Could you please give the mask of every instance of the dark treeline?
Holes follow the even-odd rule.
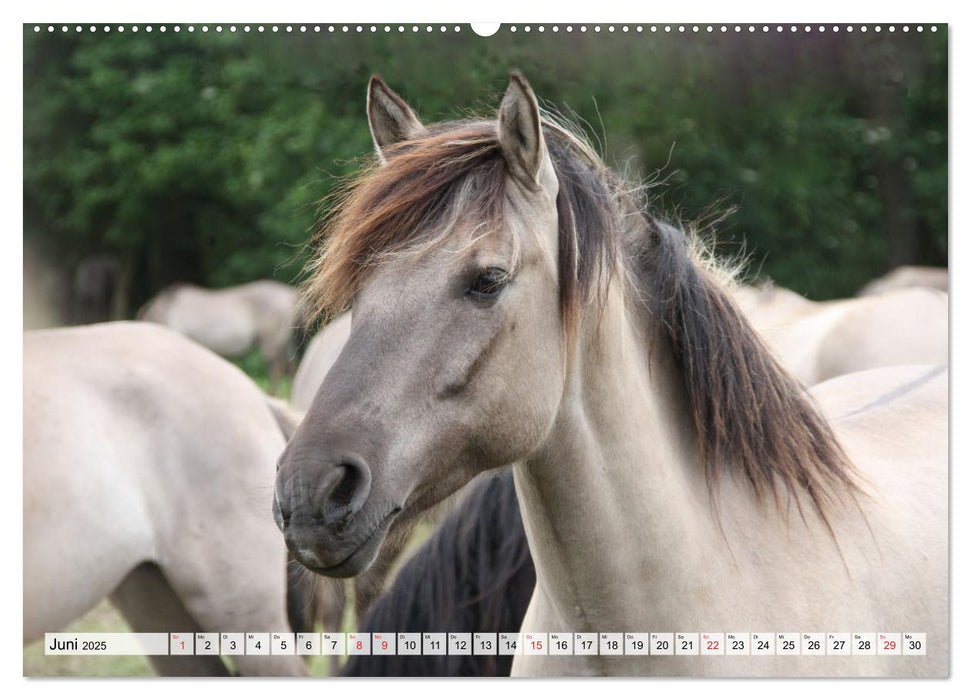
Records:
[[[186,32],[37,33],[25,26],[24,109],[24,194],[26,247],[69,279],[82,261],[96,255],[111,257],[128,315],[163,285],[179,280],[222,286],[265,276],[291,282],[299,277],[319,203],[371,148],[364,110],[365,81],[378,72],[429,121],[475,112],[491,115],[512,67],[522,69],[544,101],[579,120],[610,163],[652,183],[655,206],[684,220],[716,216],[719,211],[736,208],[717,234],[730,254],[745,248],[758,272],[815,299],[845,296],[898,263],[947,264],[947,32],[847,33],[676,33],[501,33],[487,39],[463,32],[322,33]]]

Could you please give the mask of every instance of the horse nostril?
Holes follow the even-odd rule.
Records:
[[[358,476],[358,471],[349,465],[339,465],[338,468],[344,469],[345,473],[344,477],[340,480],[328,497],[329,502],[338,508],[347,508],[357,492],[357,487],[361,480]]]
[[[327,494],[322,508],[325,519],[332,522],[346,519],[361,508],[369,495],[371,479],[371,472],[363,460],[346,460],[333,469],[337,473],[336,482]],[[326,480],[333,483],[335,477],[331,477]]]

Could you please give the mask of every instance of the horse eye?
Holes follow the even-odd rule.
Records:
[[[509,275],[507,271],[501,268],[495,267],[489,267],[476,272],[471,281],[468,289],[467,294],[477,299],[484,300],[494,298],[499,294],[509,281]]]

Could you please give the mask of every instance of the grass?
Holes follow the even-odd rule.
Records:
[[[23,676],[38,677],[116,677],[151,676],[155,673],[144,656],[44,656],[44,640],[39,640],[24,647],[23,654]],[[123,617],[105,600],[87,614],[70,625],[64,632],[92,633],[105,632],[131,632]]]
[[[29,677],[133,677],[154,676],[155,672],[145,656],[73,656],[67,655],[45,656],[43,639],[24,646],[23,655],[23,675]],[[132,632],[124,619],[106,599],[87,614],[70,625],[64,632],[90,633],[109,632]],[[325,656],[307,657],[309,674],[313,676],[325,677],[330,675],[330,659]],[[232,665],[231,658],[223,656],[223,660],[231,669]]]

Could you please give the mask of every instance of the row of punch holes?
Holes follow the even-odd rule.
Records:
[[[788,25],[724,25],[690,25],[509,25],[502,29],[511,33],[551,32],[608,33],[736,33],[829,32],[896,32],[925,31],[924,25]],[[445,33],[450,31],[456,33],[463,31],[460,25],[301,25],[198,25],[160,25],[156,27],[149,25],[105,25],[101,26],[63,25],[46,25],[46,31],[52,33],[56,31],[82,33],[86,28],[89,33],[132,32],[194,32],[265,33],[349,33],[434,32]],[[472,25],[472,31],[481,36],[489,36],[500,30],[500,24]],[[36,25],[32,28],[36,34],[44,31],[45,26]],[[938,27],[931,24],[929,31],[937,33]]]

